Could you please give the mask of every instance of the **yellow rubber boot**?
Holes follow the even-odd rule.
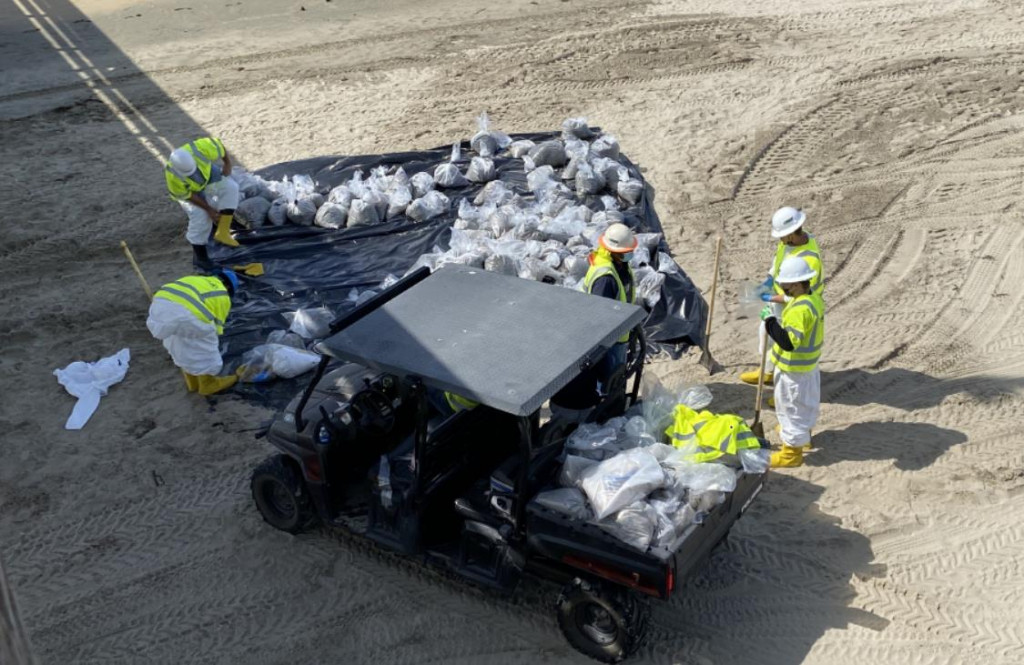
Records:
[[[219,217],[214,239],[222,244],[233,247],[238,247],[239,243],[230,235],[230,226],[233,216],[230,214],[222,214]]]
[[[759,374],[758,370],[754,369],[740,374],[740,379],[742,382],[756,386],[758,384]],[[773,373],[764,373],[764,385],[769,386],[773,385]]]
[[[186,372],[183,372],[185,379],[187,390],[190,392],[196,392],[199,388],[199,380],[197,376],[190,374]]]
[[[808,442],[801,447],[809,450],[814,449],[813,440],[813,431],[808,431],[811,438]],[[774,429],[776,433],[781,434],[781,424],[777,424]]]
[[[772,468],[789,468],[802,466],[803,462],[803,449],[799,447],[793,447],[783,444],[782,448],[779,452],[772,453],[770,463]]]
[[[198,382],[198,391],[200,395],[211,395],[219,393],[231,387],[239,380],[237,375],[232,374],[227,376],[198,375]]]

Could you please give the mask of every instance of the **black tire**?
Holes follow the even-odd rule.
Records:
[[[294,534],[300,532],[312,524],[315,514],[303,480],[299,473],[284,455],[275,455],[266,459],[253,471],[251,479],[251,491],[257,507],[264,520],[274,528]]]
[[[559,626],[566,639],[575,649],[592,658],[605,663],[617,663],[634,653],[641,645],[646,635],[649,606],[630,592],[612,587],[575,579],[562,590],[557,602],[557,614]]]

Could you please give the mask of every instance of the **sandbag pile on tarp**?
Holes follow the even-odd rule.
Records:
[[[639,297],[650,312],[644,325],[652,350],[676,354],[701,343],[706,304],[688,277],[672,258],[640,172],[621,152],[616,140],[578,118],[567,120],[561,133],[504,135],[481,117],[472,140],[425,151],[356,157],[323,157],[281,164],[250,174],[235,172],[243,196],[238,211],[250,229],[238,233],[239,249],[210,244],[210,256],[223,265],[262,261],[267,272],[259,278],[248,278],[238,296],[223,339],[225,360],[236,365],[243,353],[265,342],[270,332],[289,328],[284,313],[322,307],[339,316],[378,289],[387,276],[400,276],[420,265],[436,266],[456,262],[578,289],[587,268],[587,258],[601,232],[611,223],[622,220],[639,234],[641,244],[633,258]]]

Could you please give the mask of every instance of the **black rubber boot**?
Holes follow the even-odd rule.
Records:
[[[214,265],[209,257],[206,245],[199,245],[193,244],[192,246],[194,254],[193,263],[195,270],[202,272],[212,272]]]

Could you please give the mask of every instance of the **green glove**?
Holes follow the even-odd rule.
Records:
[[[772,316],[772,309],[769,305],[765,305],[760,312],[760,318],[762,321]]]

